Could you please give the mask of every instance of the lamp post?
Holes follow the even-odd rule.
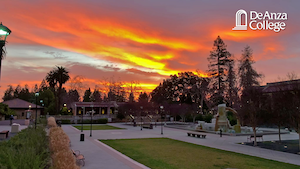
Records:
[[[81,124],[82,122],[81,128],[80,141],[84,141],[84,137],[83,128],[83,117],[84,111],[84,107],[82,107],[81,118]],[[77,110],[78,109],[74,110],[77,111]],[[76,103],[75,106],[76,108]]]
[[[7,36],[11,34],[11,30],[10,29],[3,25],[2,26],[2,21],[0,24],[0,51],[1,49],[0,54],[0,78],[1,76],[1,68],[2,60],[4,56],[5,53],[4,48],[6,41]]]
[[[203,114],[202,110],[202,106],[200,105],[199,104],[200,114]]]
[[[141,114],[140,112],[141,122],[141,131],[142,129],[142,112],[143,106],[139,107],[141,108]]]
[[[29,109],[27,113],[26,114],[26,119],[30,119],[28,120],[32,119],[30,118],[31,114],[31,105],[29,105]]]
[[[42,107],[44,107],[43,100],[40,100],[40,103]],[[40,113],[40,117],[38,118],[41,118],[41,111]],[[44,115],[44,110],[43,113]]]
[[[163,130],[162,117],[163,108],[165,107],[161,106],[160,105],[161,115],[161,135],[163,135]]]
[[[36,101],[36,110],[35,123],[35,128],[36,130],[37,122],[37,98],[39,95],[39,93],[37,92],[35,93]]]
[[[92,106],[91,117],[91,124],[90,133],[90,137],[92,137],[92,126],[93,120],[92,122],[93,113],[93,109],[94,105],[92,103],[91,108]]]

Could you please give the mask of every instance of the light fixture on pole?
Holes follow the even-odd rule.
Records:
[[[90,133],[90,137],[92,137],[92,126],[93,120],[92,122],[93,113],[93,109],[94,105],[92,103],[91,108],[92,106],[91,117],[91,124]]]
[[[163,130],[162,117],[163,108],[165,107],[161,106],[160,105],[161,113],[161,135],[163,135]]]
[[[35,121],[35,128],[36,130],[37,122],[37,99],[39,95],[39,93],[37,92],[35,93],[36,101],[36,108]]]
[[[84,141],[84,137],[83,128],[83,120],[84,108],[86,107],[82,107],[81,118],[82,116],[81,120],[81,124],[82,122],[81,128],[80,141]],[[77,111],[76,109],[75,111]],[[76,104],[75,105],[76,107]]]
[[[143,106],[139,107],[141,108],[140,119],[141,117],[141,131],[142,129],[142,114]]]
[[[0,51],[1,49],[0,54],[0,78],[1,76],[1,68],[2,60],[4,56],[5,52],[4,47],[6,43],[6,40],[7,36],[11,34],[11,30],[5,26],[1,24],[3,23],[1,21],[0,26]]]

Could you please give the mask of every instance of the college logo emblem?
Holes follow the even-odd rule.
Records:
[[[248,25],[247,19],[248,19],[246,10],[241,9],[236,12],[235,22],[236,20],[236,26],[231,30],[247,30],[249,24],[249,28],[253,30],[272,30],[277,33],[286,28],[286,23],[284,22],[288,17],[287,13],[278,13],[265,11],[264,13],[260,12],[252,11],[250,11],[249,16],[249,23]],[[244,23],[242,23],[242,17],[244,17]]]
[[[247,12],[245,10],[241,9],[237,11],[236,14],[236,26],[231,30],[247,30]],[[244,14],[245,18],[245,23],[246,24],[242,25],[242,14]]]

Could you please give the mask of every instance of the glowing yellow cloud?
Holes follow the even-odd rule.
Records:
[[[99,25],[95,24],[90,24],[90,28],[96,31],[106,35],[108,36],[121,38],[130,40],[144,44],[156,44],[168,47],[168,48],[177,49],[182,49],[194,51],[198,49],[199,49],[200,46],[195,44],[196,43],[189,42],[185,42],[182,40],[171,40],[166,38],[150,36],[144,33],[133,30],[123,28],[119,25],[112,26],[108,25],[101,27]]]

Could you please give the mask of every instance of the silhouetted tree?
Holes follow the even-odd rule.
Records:
[[[226,71],[228,71],[228,64],[231,60],[231,54],[227,51],[226,47],[227,47],[222,39],[221,39],[219,35],[215,41],[214,42],[213,49],[214,50],[210,51],[210,56],[208,57],[209,65],[208,64],[209,69],[208,71],[211,77],[210,84],[210,100],[216,105],[224,102],[224,98],[226,89],[226,85],[227,77]]]
[[[141,92],[139,96],[139,99],[138,99],[140,103],[147,103],[149,100],[148,94],[144,92],[144,93]]]
[[[239,67],[239,71],[238,73],[240,77],[240,86],[242,90],[241,101],[241,107],[242,105],[241,113],[243,113],[243,117],[244,116],[248,117],[243,119],[247,119],[250,121],[248,121],[252,128],[254,133],[254,146],[258,145],[257,144],[256,139],[256,129],[260,119],[259,118],[260,115],[259,112],[261,110],[261,106],[260,102],[262,98],[261,95],[262,97],[261,91],[259,87],[259,83],[258,79],[262,77],[262,75],[257,73],[253,68],[252,65],[254,62],[252,55],[252,49],[248,46],[247,45],[243,51]]]
[[[272,93],[270,97],[270,101],[268,103],[270,104],[269,108],[271,113],[272,113],[270,117],[271,117],[271,122],[276,125],[277,125],[278,129],[279,137],[279,142],[281,142],[281,133],[280,128],[288,124],[289,124],[289,120],[290,112],[291,112],[290,107],[292,107],[292,100],[291,98],[293,97],[290,91],[285,91],[279,87],[278,87],[277,91]]]
[[[86,90],[84,94],[83,101],[84,102],[91,102],[91,98],[90,100],[91,97],[91,93],[90,88]]]
[[[47,90],[49,87],[47,84],[45,79],[43,79],[39,87],[39,90],[42,91]]]
[[[96,102],[101,102],[102,100],[100,91],[98,89],[94,89],[94,90],[91,96],[91,101]]]
[[[70,79],[69,72],[65,69],[67,68],[57,66],[56,68],[55,68],[47,74],[46,79],[46,80],[49,84],[49,85],[52,89],[52,91],[56,94],[57,94],[57,102],[56,109],[58,113],[61,107],[62,107],[61,102],[61,92],[63,84],[64,84]],[[56,90],[57,87],[57,92]]]
[[[207,84],[205,79],[198,76],[191,72],[183,72],[176,75],[171,75],[169,79],[165,79],[162,84],[155,88],[151,93],[151,101],[159,105],[163,104],[167,104],[164,109],[168,113],[168,104],[181,104],[180,108],[186,112],[180,112],[181,116],[185,116],[187,112],[191,113],[195,117],[199,109],[199,107],[201,104],[203,109],[203,92],[200,90],[205,90]]]
[[[236,74],[234,70],[234,60],[231,60],[228,64],[228,76],[227,83],[228,81],[227,97],[227,101],[230,107],[237,107],[232,105],[237,104],[238,98],[238,90],[237,85]]]
[[[289,106],[291,114],[290,119],[290,123],[291,125],[295,130],[298,133],[299,137],[299,152],[300,150],[300,78],[299,80],[295,80],[291,82],[292,87],[291,94],[291,103],[292,103],[290,107]]]
[[[7,88],[2,99],[4,100],[2,101],[5,101],[10,100],[14,98],[13,93],[14,93],[14,89],[13,89],[12,85],[8,85],[8,90]]]
[[[131,93],[129,95],[129,100],[128,98],[129,102],[130,103],[131,103],[135,102],[134,95],[135,94]]]
[[[20,93],[19,93],[17,98],[30,102],[31,102],[35,99],[33,97],[34,95],[34,94],[29,92],[28,85],[26,84],[24,88],[21,89]]]

